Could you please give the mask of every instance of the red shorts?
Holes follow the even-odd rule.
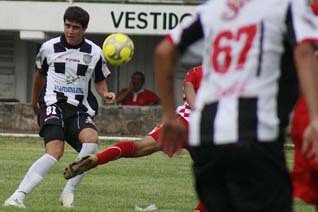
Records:
[[[157,125],[149,134],[148,132],[148,136],[151,136],[157,143],[159,142],[159,138],[162,127],[162,125]],[[188,121],[183,118],[182,115],[181,117],[179,114],[177,118],[179,122],[180,122],[185,125],[187,132],[189,127]],[[185,146],[186,149],[188,149],[188,146]]]
[[[308,159],[301,151],[302,141],[302,137],[305,129],[309,122],[308,113],[306,105],[304,99],[300,99],[297,104],[294,113],[292,121],[291,134],[292,140],[295,146],[294,153],[294,164],[291,175],[293,184],[293,196],[302,199],[304,202],[312,204],[318,204],[318,163],[312,159]]]

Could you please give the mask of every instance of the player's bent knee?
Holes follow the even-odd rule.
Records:
[[[86,128],[82,130],[81,130],[79,134],[79,139],[82,143],[84,142],[88,142],[97,143],[98,141],[98,134],[96,130],[91,128]]]
[[[45,125],[41,131],[41,134],[45,143],[46,148],[46,152],[56,158],[57,160],[62,157],[64,150],[64,134],[63,130],[60,126],[56,125]]]
[[[58,160],[63,156],[64,150],[64,142],[60,140],[53,140],[49,141],[46,145],[46,153],[52,156]]]

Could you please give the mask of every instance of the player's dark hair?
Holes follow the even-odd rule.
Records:
[[[63,20],[66,21],[66,20],[74,22],[77,22],[81,24],[83,28],[87,28],[89,21],[90,18],[88,12],[80,7],[76,6],[71,6],[67,8],[64,14]]]

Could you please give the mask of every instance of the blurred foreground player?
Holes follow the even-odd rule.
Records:
[[[163,127],[161,140],[164,152],[171,156],[180,149],[185,141],[180,139],[183,130],[174,112],[175,103],[173,75],[179,54],[183,54],[200,42],[205,42],[202,50],[203,62],[203,78],[195,100],[195,106],[190,118],[189,142],[195,159],[193,164],[197,194],[209,211],[227,212],[238,211],[251,211],[256,212],[267,211],[292,212],[292,193],[291,182],[284,155],[285,129],[288,123],[289,114],[293,107],[297,98],[293,91],[297,90],[297,84],[290,80],[296,77],[295,64],[304,94],[309,106],[310,121],[304,137],[303,148],[308,157],[318,157],[318,66],[314,56],[313,43],[318,40],[317,20],[313,13],[307,0],[225,0],[215,1],[211,0],[199,7],[192,22],[180,25],[172,31],[170,35],[157,46],[155,52],[155,76],[163,110],[162,119]],[[311,144],[311,151],[307,150]]]

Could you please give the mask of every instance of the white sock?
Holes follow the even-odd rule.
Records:
[[[49,171],[57,162],[57,160],[52,156],[48,154],[44,154],[44,155],[34,162],[24,177],[17,189],[11,197],[15,199],[19,199],[23,201],[25,195],[29,193],[41,182],[44,177]]]
[[[81,182],[82,179],[85,175],[85,173],[82,174],[77,176],[67,181],[67,182],[64,188],[62,193],[74,193],[75,190],[77,185]],[[81,158],[90,154],[95,154],[98,146],[96,143],[83,143],[82,148],[80,152],[77,157],[77,160],[81,159]]]

